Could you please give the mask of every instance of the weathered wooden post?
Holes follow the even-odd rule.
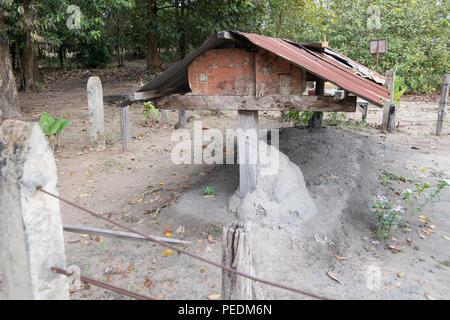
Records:
[[[131,143],[130,126],[130,122],[129,107],[128,105],[120,108],[120,122],[121,128],[122,148],[125,153],[126,152],[130,151]]]
[[[0,268],[4,275],[4,291],[6,299],[68,299],[68,282],[66,277],[50,271],[52,267],[66,268],[63,237],[63,232],[60,213],[59,200],[50,197],[36,190],[39,185],[51,192],[56,193],[57,174],[56,167],[51,148],[40,127],[36,124],[19,121],[6,120],[0,127]]]
[[[252,274],[252,266],[251,243],[249,223],[247,225],[242,222],[230,224],[223,232],[222,251],[223,265],[230,268],[243,273],[248,274]],[[253,298],[252,285],[252,281],[229,271],[223,270],[222,275],[222,300],[250,300]]]
[[[446,114],[447,114],[447,110],[446,110],[449,92],[450,80],[450,74],[446,74],[448,75],[445,75],[443,84],[441,92],[441,98],[439,103],[438,116],[436,132],[436,135],[440,136],[442,135],[442,131],[444,119]]]
[[[386,85],[390,92],[390,99],[384,102],[383,110],[383,114],[382,129],[387,130],[390,132],[394,132],[396,128],[396,119],[397,107],[393,103],[394,86],[395,76],[395,71],[389,69],[386,73]]]
[[[256,188],[257,178],[257,170],[259,161],[258,134],[259,129],[258,122],[258,111],[250,111],[240,110],[238,113],[238,152],[239,162],[240,184],[239,188],[241,197],[244,197],[248,192],[252,192]]]
[[[314,112],[312,117],[309,121],[309,127],[311,128],[315,128],[317,129],[322,127],[323,116],[323,112]],[[318,96],[322,96],[324,93],[324,80],[320,79],[316,81],[315,95]]]
[[[104,118],[104,109],[103,100],[102,85],[99,77],[89,77],[87,84],[87,94],[89,114],[90,128],[89,132],[90,136],[90,140],[93,144],[97,145],[101,148],[105,149]]]
[[[169,119],[168,121],[168,110],[160,110],[161,115],[161,119],[162,123],[168,123]]]
[[[177,129],[186,127],[186,110],[180,110],[178,113],[178,124]]]

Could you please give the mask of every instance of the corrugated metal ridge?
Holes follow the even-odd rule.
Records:
[[[349,70],[345,70],[345,66],[338,66],[337,62],[333,61],[328,57],[322,57],[316,52],[312,53],[311,51],[300,45],[294,45],[281,39],[268,37],[255,34],[251,34],[234,31],[232,32],[244,37],[257,46],[269,51],[314,74],[317,76],[333,83],[356,95],[361,97],[379,106],[383,106],[383,99],[389,99],[389,90],[383,86],[354,73]]]

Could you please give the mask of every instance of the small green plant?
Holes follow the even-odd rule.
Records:
[[[394,80],[393,97],[393,101],[394,103],[398,103],[398,107],[400,107],[400,99],[402,95],[406,92],[407,88],[405,85],[405,81],[404,77],[395,76]],[[398,70],[394,71],[397,72],[397,71]]]
[[[445,180],[440,180],[433,188],[430,184],[425,182],[416,184],[414,190],[408,189],[403,190],[403,200],[404,204],[409,206],[410,214],[416,214],[423,211],[424,207],[434,200],[436,199],[440,200],[440,194],[443,189],[450,184]],[[423,204],[420,206],[418,205],[422,198],[424,198]]]
[[[56,140],[56,144],[59,148],[60,146],[60,135],[63,129],[68,125],[70,120],[69,119],[65,120],[60,116],[60,117],[55,120],[55,119],[48,114],[47,113],[43,113],[40,118],[40,126],[43,132],[47,137],[50,143],[51,143],[54,149],[55,145],[52,144],[51,139],[52,136],[55,136]]]
[[[377,230],[376,237],[379,239],[389,237],[390,231],[396,228],[399,220],[401,220],[401,217],[404,212],[404,209],[401,205],[392,203],[392,201],[388,199],[384,196],[377,196],[373,201],[372,206],[372,210],[373,214],[377,217]]]
[[[207,187],[203,189],[203,193],[206,195],[215,195],[216,193],[215,189],[213,187],[207,186]]]
[[[214,237],[216,237],[222,234],[223,228],[218,225],[211,223],[206,232]]]
[[[302,112],[294,111],[292,111],[292,110],[282,116],[282,121],[287,122],[293,121],[295,127],[296,126],[306,125],[308,124],[310,119],[312,118],[314,113],[309,111]]]
[[[383,171],[383,175],[381,178],[381,183],[385,185],[386,184],[391,180],[396,181],[408,182],[412,182],[413,181],[412,179],[405,176],[401,176],[395,173],[385,169]]]
[[[151,126],[152,124],[152,113],[155,117],[160,118],[160,114],[158,109],[156,109],[154,105],[150,102],[146,102],[145,101],[144,106],[143,114],[148,125]]]
[[[333,112],[329,113],[327,118],[326,123],[331,126],[337,126],[345,124],[347,120],[348,115],[344,112]]]

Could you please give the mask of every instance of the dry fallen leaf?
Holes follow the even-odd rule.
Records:
[[[156,299],[160,300],[164,298],[164,295],[160,293],[156,294],[155,298],[156,296]]]
[[[419,236],[418,234],[419,238],[424,239],[425,238],[423,234],[419,234]]]
[[[427,293],[425,293],[425,297],[429,300],[436,300],[436,299],[432,297]]]
[[[128,266],[127,270],[129,271],[133,271],[135,268],[134,264],[132,263]]]
[[[214,243],[217,241],[214,240],[212,235],[210,233],[207,238],[210,243]]]
[[[390,284],[394,287],[399,287],[400,286],[400,282],[393,282]]]
[[[340,255],[336,255],[336,258],[340,260],[348,260],[348,257]]]
[[[178,233],[183,233],[185,228],[185,227],[180,225],[175,232]]]
[[[115,276],[111,275],[107,278],[107,282],[111,282],[114,278],[114,277]]]
[[[208,244],[208,246],[206,246],[205,251],[209,253],[213,250],[211,248]]]
[[[216,300],[220,298],[220,295],[218,294],[209,294],[207,297],[208,300]]]
[[[163,257],[168,257],[172,254],[172,250],[170,249],[166,249],[162,254]]]
[[[424,285],[424,281],[420,280],[418,280],[418,284],[422,286]]]
[[[329,271],[328,270],[327,274],[330,278],[334,280],[340,284],[342,284],[342,283],[338,277]]]
[[[151,280],[150,280],[149,276],[146,276],[145,279],[145,287],[149,288],[152,284]]]
[[[397,275],[397,276],[401,278],[405,276],[406,275],[402,272],[398,272]]]
[[[406,239],[408,242],[412,242],[412,238],[411,240],[408,236]]]
[[[426,222],[426,216],[421,215],[417,217],[423,222]]]
[[[170,237],[173,235],[169,232],[167,232],[163,235],[166,237]]]
[[[205,269],[201,269],[200,271],[201,273],[205,273]]]
[[[444,235],[442,235],[442,238],[446,240],[449,240],[450,242],[450,237],[448,237]]]

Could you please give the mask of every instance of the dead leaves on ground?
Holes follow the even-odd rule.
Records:
[[[340,284],[342,284],[341,280],[335,275],[330,271],[328,271],[327,274],[329,277]]]

